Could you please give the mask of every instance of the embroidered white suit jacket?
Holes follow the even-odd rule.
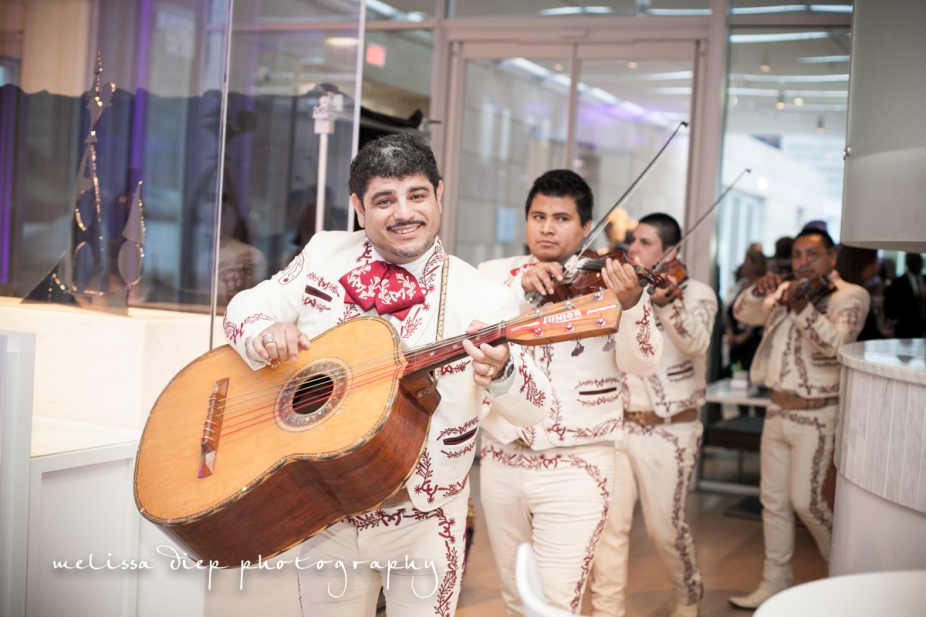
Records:
[[[774,352],[783,354],[779,361],[780,372],[796,370],[795,393],[804,398],[825,398],[838,395],[840,384],[840,364],[836,355],[842,345],[856,340],[863,327],[870,306],[870,296],[864,288],[836,277],[833,282],[837,290],[819,301],[816,306],[810,303],[799,313],[790,312],[783,301],[789,282],[782,283],[776,291],[762,298],[752,294],[753,286],[742,292],[734,305],[734,317],[743,323],[766,326],[750,370],[751,381],[772,386],[781,381],[782,375],[769,375],[769,367],[775,333],[779,328],[788,328],[788,345]]]
[[[548,377],[553,387],[553,404],[545,418],[531,427],[519,428],[506,421],[493,402],[483,422],[483,428],[500,443],[509,443],[519,437],[534,450],[540,450],[622,439],[623,432],[623,411],[620,386],[623,371],[648,376],[656,371],[663,351],[663,338],[656,328],[653,319],[653,308],[645,292],[638,305],[622,313],[618,332],[613,338],[614,348],[606,351],[607,335],[528,348],[537,363]],[[521,285],[522,273],[538,262],[531,256],[518,256],[481,263],[479,270],[511,287],[519,297],[522,312],[534,308],[527,301]]]
[[[718,306],[716,295],[711,287],[698,281],[688,280],[681,292],[682,298],[662,307],[653,305],[656,326],[664,337],[663,353],[658,369],[654,374],[644,377],[625,375],[623,381],[625,392],[625,407],[637,411],[652,410],[661,417],[668,417],[687,409],[703,405],[706,395],[707,352],[709,347]],[[645,389],[649,404],[638,407],[630,403],[630,387],[635,391]]]
[[[438,388],[442,399],[432,418],[425,448],[407,484],[414,506],[428,512],[448,502],[465,488],[474,453],[482,399],[491,398],[501,416],[516,426],[532,426],[549,413],[552,396],[549,382],[521,347],[511,347],[511,356],[516,368],[505,389],[493,386],[490,391],[477,385],[473,379],[470,357],[442,367]],[[345,321],[359,316],[376,315],[375,308],[367,314],[356,305],[345,303],[345,291],[338,281],[343,275],[373,259],[373,246],[362,232],[326,232],[317,234],[287,268],[255,287],[235,295],[225,312],[224,329],[228,341],[255,371],[266,363],[249,353],[249,339],[276,322],[295,323],[310,339]],[[519,314],[517,299],[510,289],[492,281],[461,260],[450,257],[443,339],[461,335],[474,319],[491,325]],[[387,319],[397,330],[406,349],[433,343],[436,337],[442,273],[445,255],[438,237],[418,278],[426,301],[413,307],[402,321],[390,315]]]

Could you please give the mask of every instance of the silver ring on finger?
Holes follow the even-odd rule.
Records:
[[[265,346],[271,344],[271,343],[275,344],[275,336],[271,333],[267,333],[261,338],[262,342]]]

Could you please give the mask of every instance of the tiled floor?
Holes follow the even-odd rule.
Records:
[[[741,500],[740,496],[698,492],[689,495],[687,512],[689,523],[693,529],[706,590],[702,605],[701,617],[748,617],[751,613],[732,608],[727,602],[728,596],[752,592],[761,577],[763,546],[761,522],[757,521],[726,517],[722,511]],[[457,613],[457,617],[506,617],[505,607],[500,595],[497,574],[488,539],[485,517],[478,502],[479,470],[477,463],[471,474],[472,490],[479,515]],[[630,567],[627,617],[667,617],[672,611],[672,602],[669,581],[647,535],[638,507],[631,535]],[[809,533],[800,527],[796,535],[794,574],[796,584],[826,577],[826,567]],[[590,614],[587,598],[582,614]]]

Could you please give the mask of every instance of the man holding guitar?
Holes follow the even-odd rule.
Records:
[[[585,584],[615,492],[633,491],[633,478],[625,458],[615,470],[614,441],[620,437],[623,420],[620,383],[622,373],[649,374],[657,369],[662,352],[663,338],[654,326],[651,305],[632,266],[608,259],[601,273],[601,284],[615,293],[623,309],[619,331],[613,338],[604,336],[576,342],[560,342],[533,348],[535,359],[553,384],[553,404],[547,415],[526,429],[513,425],[494,400],[483,422],[484,432],[481,453],[481,498],[489,523],[488,529],[501,580],[501,590],[511,616],[523,611],[515,582],[515,557],[518,546],[525,541],[533,545],[548,603],[578,614]],[[526,202],[526,232],[530,255],[483,262],[478,269],[517,291],[523,310],[531,307],[526,298],[539,295],[541,301],[565,281],[562,265],[591,233],[593,204],[591,189],[581,177],[569,170],[552,170],[537,178]]]
[[[443,186],[431,149],[415,137],[402,132],[365,145],[350,167],[351,202],[365,231],[317,233],[289,267],[251,290],[239,293],[228,306],[224,327],[230,343],[253,369],[295,360],[299,352],[310,347],[309,339],[352,318],[377,315],[394,325],[404,348],[478,331],[482,326],[518,315],[516,296],[503,285],[493,282],[462,261],[445,254],[439,236]],[[384,587],[389,614],[450,616],[454,613],[460,589],[470,468],[473,460],[480,405],[488,397],[500,417],[515,426],[532,426],[549,414],[553,397],[546,377],[521,348],[473,344],[463,339],[464,358],[436,370],[441,401],[432,416],[424,449],[405,484],[377,510],[341,521],[303,543],[299,550],[301,564],[329,563],[328,567],[299,569],[299,591],[305,616],[373,616],[380,587]]]
[[[676,602],[672,617],[697,617],[703,589],[692,533],[685,516],[686,497],[696,465],[703,428],[698,415],[706,394],[707,353],[718,305],[714,291],[706,284],[688,279],[678,261],[673,261],[682,237],[680,228],[674,217],[656,212],[640,219],[628,251],[629,257],[650,268],[666,259],[676,264],[676,273],[668,277],[677,283],[666,289],[657,289],[652,297],[655,326],[664,336],[664,350],[658,370],[650,376],[624,375],[622,383],[626,438],[618,445],[618,456],[629,456],[638,489],[647,530],[671,580]],[[593,572],[592,601],[595,617],[623,617],[625,610],[622,593],[626,585],[628,539],[637,492],[627,491],[616,495],[612,504],[614,515],[609,518]]]

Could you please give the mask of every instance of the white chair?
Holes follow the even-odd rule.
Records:
[[[532,547],[529,543],[522,543],[518,549],[516,563],[516,584],[520,596],[525,617],[573,617],[573,613],[548,605],[542,587],[539,569]]]

